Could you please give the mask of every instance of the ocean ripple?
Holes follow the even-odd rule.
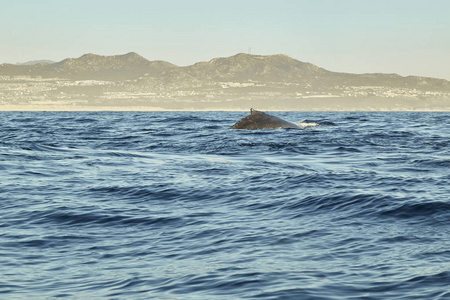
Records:
[[[305,125],[299,130],[234,131],[228,128],[245,114],[237,112],[1,112],[0,117],[0,253],[0,298],[11,299],[381,299],[450,299],[448,289],[450,248],[450,193],[449,113],[368,113],[278,112],[282,118]]]

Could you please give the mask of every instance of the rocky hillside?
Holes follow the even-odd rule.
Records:
[[[268,56],[252,55],[240,53],[234,56],[225,58],[217,58],[207,62],[201,62],[188,67],[184,68],[186,72],[195,77],[213,81],[223,81],[244,82],[248,81],[271,82],[298,82],[309,77],[321,76],[331,73],[312,64],[301,62],[285,55],[274,55]]]
[[[36,76],[41,76],[45,78],[57,78],[75,80],[89,80],[87,79],[101,80],[120,81],[134,79],[146,75],[155,75],[172,68],[176,68],[176,66],[167,62],[159,61],[149,61],[136,53],[132,52],[124,55],[108,56],[103,56],[92,54],[86,54],[78,58],[69,58],[57,63],[50,64],[46,63],[42,63],[29,66],[23,65],[19,66],[6,64],[0,65],[0,75],[13,76],[21,75]]]

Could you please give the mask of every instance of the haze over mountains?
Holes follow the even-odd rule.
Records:
[[[243,101],[245,106],[250,99],[256,105],[260,99],[263,106],[270,105],[281,109],[284,104],[294,106],[307,102],[309,106],[315,104],[308,99],[315,98],[317,103],[327,99],[336,105],[339,99],[356,98],[372,98],[374,103],[380,103],[385,98],[407,98],[411,100],[428,100],[425,106],[429,107],[431,103],[447,106],[450,82],[446,80],[414,76],[405,77],[395,74],[354,74],[334,72],[292,58],[286,55],[275,55],[265,56],[240,53],[230,57],[212,59],[208,62],[200,62],[190,66],[181,67],[164,61],[150,61],[133,52],[124,55],[106,56],[86,54],[78,58],[69,58],[60,62],[38,61],[20,65],[6,64],[0,65],[0,78],[3,103],[16,102],[20,104],[36,104],[43,101],[63,100],[74,105],[82,103],[86,105],[132,105],[165,107],[174,104],[190,103],[194,108],[196,101],[204,107],[210,106],[216,108],[224,104],[237,106]],[[27,80],[28,90],[24,89],[22,94],[12,92],[10,84],[14,82],[19,85]],[[36,86],[31,89],[31,81]],[[30,97],[23,97],[24,93]]]
[[[55,61],[47,60],[37,60],[33,61],[30,61],[22,63],[18,63],[15,65],[34,65],[43,63],[47,64],[51,64],[56,63]]]

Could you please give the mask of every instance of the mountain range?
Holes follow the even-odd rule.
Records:
[[[319,67],[310,63],[302,62],[286,55],[271,55],[265,56],[240,53],[230,57],[216,58],[206,62],[200,62],[189,66],[181,67],[165,61],[150,61],[136,53],[132,52],[124,55],[106,56],[91,54],[86,54],[78,58],[69,58],[56,63],[42,62],[18,65],[10,64],[0,64],[0,76],[25,76],[74,80],[132,81],[140,85],[172,85],[189,86],[208,85],[219,82],[232,82],[277,83],[292,84],[319,89],[331,89],[337,86],[378,86],[450,92],[450,81],[428,77],[410,76],[405,77],[395,74],[382,74],[378,73],[362,74],[356,74],[333,72]]]
[[[18,63],[15,65],[34,65],[43,63],[50,64],[56,63],[55,61],[47,60],[36,60],[34,61],[30,61],[23,63]]]

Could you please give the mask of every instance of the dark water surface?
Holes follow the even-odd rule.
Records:
[[[0,299],[450,299],[450,113],[315,113],[287,112],[274,114],[290,121],[301,121],[308,126],[301,130],[240,131],[227,129],[248,113],[227,112],[0,112]]]

